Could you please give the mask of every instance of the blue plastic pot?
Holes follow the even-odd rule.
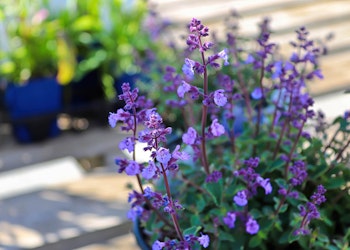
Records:
[[[141,250],[150,250],[152,249],[148,242],[147,241],[142,229],[140,225],[140,223],[139,219],[137,219],[133,221],[133,227],[132,229],[137,243]]]
[[[57,114],[62,110],[62,87],[57,82],[55,78],[44,78],[40,79],[34,79],[23,85],[10,84],[6,89],[5,94],[5,102],[12,124],[13,134],[18,141],[24,143],[39,141],[51,137],[57,136],[60,132],[60,131],[57,125]]]

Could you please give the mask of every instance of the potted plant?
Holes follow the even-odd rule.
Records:
[[[219,48],[210,41],[209,29],[194,17],[189,26],[189,35],[186,42],[191,53],[183,60],[182,73],[177,73],[179,68],[168,69],[166,78],[172,82],[165,90],[175,91],[177,100],[163,100],[182,111],[183,127],[164,126],[162,118],[151,101],[139,95],[137,88],[131,88],[128,83],[124,83],[119,98],[125,102],[125,106],[110,114],[108,118],[110,126],[115,127],[121,122],[121,129],[130,133],[119,144],[119,149],[128,152],[130,157],[116,159],[119,173],[134,176],[138,181],[138,186],[133,188],[128,197],[131,207],[128,216],[142,232],[142,249],[198,249],[202,248],[217,249],[347,249],[350,236],[349,224],[350,199],[348,182],[350,176],[348,147],[350,143],[350,116],[348,112],[328,126],[321,112],[315,112],[312,108],[313,100],[306,89],[306,83],[315,78],[323,78],[317,60],[324,50],[309,38],[308,31],[303,27],[297,30],[297,39],[291,43],[295,51],[286,60],[279,55],[276,46],[271,40],[267,22],[262,25],[253,50],[244,49],[235,33],[230,30],[224,48]],[[183,140],[171,150],[169,147],[169,137],[174,131]],[[139,160],[139,154],[149,154],[147,162]],[[336,128],[334,135],[326,131],[332,127]],[[136,150],[137,143],[142,145],[141,153]],[[237,123],[244,128],[237,132]]]
[[[60,35],[62,30],[57,21],[49,18],[49,12],[44,5],[28,3],[29,1],[12,2],[3,3],[3,18],[2,22],[5,24],[7,37],[3,38],[8,41],[8,48],[2,50],[0,68],[1,76],[6,79],[8,83],[5,94],[5,101],[13,127],[13,131],[16,138],[21,142],[30,142],[40,140],[48,137],[57,135],[59,131],[56,120],[57,113],[62,110],[62,105],[61,96],[62,88],[59,83],[65,83],[69,82],[71,78],[70,74],[71,65],[67,65],[67,57],[70,53],[66,52],[69,48],[63,36]]]
[[[140,68],[132,62],[137,57],[142,58],[144,53],[150,43],[146,32],[142,32],[141,27],[142,21],[146,12],[145,3],[140,0],[129,2],[118,0],[90,0],[86,1],[79,1],[65,9],[58,12],[54,15],[60,23],[65,28],[64,32],[65,36],[74,49],[77,59],[73,81],[66,87],[65,92],[69,105],[73,106],[72,110],[82,110],[81,115],[88,115],[93,112],[100,117],[104,118],[108,111],[105,106],[110,107],[111,102],[115,105],[116,93],[121,91],[120,79],[127,79],[130,83],[136,81],[140,72]]]

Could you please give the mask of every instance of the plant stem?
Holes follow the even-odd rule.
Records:
[[[338,153],[336,158],[335,161],[337,161],[341,158],[343,153],[345,150],[350,144],[350,138],[348,141],[344,146]]]
[[[133,147],[133,161],[136,161],[136,152],[135,148],[137,127],[137,120],[136,113],[136,109],[137,108],[133,107],[133,114],[134,122],[132,132],[133,130],[133,138],[134,142]],[[143,195],[144,193],[144,191],[140,175],[138,174],[136,174],[139,187],[142,193]],[[131,99],[131,96],[130,97]]]
[[[202,154],[201,155],[202,159],[202,163],[204,167],[204,169],[207,175],[211,174],[210,173],[209,167],[206,150],[206,138],[205,131],[207,119],[207,113],[208,109],[207,105],[202,104],[202,111],[201,130],[201,150]],[[203,76],[203,83],[204,97],[205,99],[208,95],[208,78],[206,64],[204,53],[205,52],[201,52],[201,56],[204,69]],[[200,45],[202,48],[202,43],[200,39],[199,38]]]
[[[294,141],[292,148],[289,153],[288,156],[287,162],[286,162],[284,171],[284,175],[287,180],[288,172],[288,166],[291,161],[292,156],[295,150],[301,135],[305,122],[303,119],[303,122],[300,128],[299,129],[297,136]]]
[[[274,111],[272,120],[271,125],[269,132],[271,135],[274,129],[275,123],[275,121],[279,107],[279,104],[281,100],[282,96],[282,91],[280,88],[278,95],[277,102],[276,102]]]
[[[330,148],[333,142],[340,131],[340,126],[334,134],[332,138],[324,149],[323,151],[323,155],[325,153],[328,148]]]
[[[286,131],[287,127],[288,126],[290,121],[290,117],[288,116],[285,121],[283,125],[281,133],[278,141],[273,154],[273,159],[274,161],[276,157],[281,143],[284,135]],[[291,92],[290,97],[289,105],[288,109],[288,113],[290,114],[292,107],[293,96],[293,92]]]
[[[291,191],[292,187],[290,185],[287,191],[285,196],[283,196],[279,203],[277,208],[275,212],[273,214],[273,218],[274,222],[272,223],[275,223],[275,220],[281,208],[285,202],[286,201],[286,197]]]
[[[182,180],[187,184],[193,187],[199,191],[200,192],[204,194],[206,194],[210,195],[210,193],[206,190],[196,184],[190,180],[188,179],[183,175],[182,176]]]
[[[262,106],[264,99],[265,101],[265,96],[262,82],[263,80],[265,68],[264,64],[264,60],[262,57],[262,64],[260,72],[260,77],[259,84],[260,90],[261,88],[262,96],[260,100],[259,99],[258,110],[257,119],[256,124],[254,138],[256,139],[259,134],[260,130],[260,125],[262,113]],[[257,154],[256,153],[256,144],[254,144],[253,149],[253,155]]]
[[[238,81],[243,93],[245,102],[247,108],[248,116],[248,120],[251,121],[252,121],[252,109],[251,105],[249,92],[247,90],[244,84],[244,80],[240,69],[238,68],[237,67],[237,72],[238,80],[240,81]],[[238,56],[237,49],[238,48],[234,47],[234,51],[233,54],[236,61],[237,65],[239,64],[239,60]]]
[[[165,184],[167,194],[171,207],[172,208],[174,212],[172,213],[170,213],[173,221],[174,226],[178,236],[181,241],[184,241],[184,239],[181,231],[180,228],[176,214],[175,209],[172,198],[169,184],[167,176],[165,170],[164,166],[161,162],[160,164],[162,169],[162,172]]]

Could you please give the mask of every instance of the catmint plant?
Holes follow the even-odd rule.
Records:
[[[345,113],[331,124],[327,123],[323,113],[313,109],[313,100],[307,89],[309,82],[323,78],[318,59],[327,51],[324,46],[309,38],[309,33],[304,26],[296,30],[297,40],[290,43],[294,50],[289,57],[280,55],[267,18],[262,22],[254,46],[244,47],[248,40],[238,37],[237,13],[233,13],[233,24],[228,21],[227,41],[212,40],[210,30],[200,20],[193,18],[189,25],[185,53],[181,53],[181,49],[171,47],[185,57],[170,67],[154,60],[158,68],[163,68],[163,82],[158,89],[163,91],[162,98],[151,101],[139,94],[138,88],[131,89],[128,83],[124,83],[119,98],[126,103],[124,107],[109,114],[109,123],[113,128],[118,126],[129,134],[119,144],[119,149],[132,154],[131,159],[117,158],[118,173],[135,176],[139,186],[131,191],[128,198],[131,208],[127,216],[142,230],[149,249],[334,249],[346,247],[350,234],[350,220],[346,213],[350,210],[349,179],[350,112]],[[137,162],[136,144],[142,144],[144,151],[150,153],[149,161],[143,163]],[[167,120],[172,109],[179,122]],[[326,131],[336,126],[332,136]]]

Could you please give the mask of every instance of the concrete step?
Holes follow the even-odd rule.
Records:
[[[0,187],[4,179],[8,192],[3,191],[0,198],[0,250],[7,250],[32,249],[49,250],[74,249],[98,242],[103,242],[130,232],[131,225],[126,216],[129,206],[127,202],[128,192],[127,183],[136,184],[135,179],[123,175],[119,175],[114,172],[95,172],[83,175],[78,164],[70,164],[68,159],[47,162],[25,168],[26,173],[23,168],[4,173],[0,177]],[[58,162],[64,163],[60,169]],[[43,169],[44,165],[48,169]]]

